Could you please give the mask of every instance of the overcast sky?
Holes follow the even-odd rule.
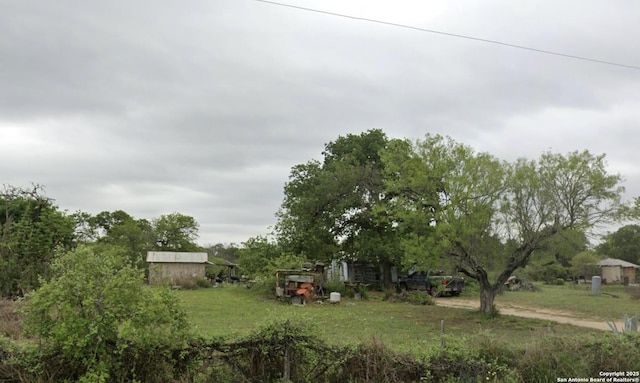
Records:
[[[391,138],[423,138],[426,133],[440,133],[509,161],[522,156],[536,159],[543,151],[565,152],[587,149],[595,154],[606,153],[610,171],[624,175],[628,199],[640,194],[640,70],[567,58],[471,40],[269,4],[253,0],[154,1],[64,1],[0,0],[0,184],[19,186],[41,183],[62,210],[95,213],[120,209],[137,218],[152,219],[175,211],[192,216],[200,223],[200,244],[240,243],[253,236],[268,234],[283,198],[283,188],[292,166],[320,157],[325,144],[339,136],[380,127]],[[638,47],[640,2],[631,0],[465,1],[286,0],[287,4],[382,21],[640,67],[640,51]]]

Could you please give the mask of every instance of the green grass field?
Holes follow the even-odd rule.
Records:
[[[441,336],[440,330],[441,320],[445,320],[445,331],[448,339],[462,339],[479,333],[491,335],[494,340],[510,343],[526,343],[550,332],[570,336],[598,331],[540,320],[501,316],[490,320],[468,310],[382,301],[382,293],[371,293],[368,300],[343,299],[340,304],[311,304],[304,306],[295,306],[262,296],[242,286],[227,285],[217,288],[179,291],[178,295],[197,330],[204,336],[218,336],[246,334],[262,325],[287,319],[311,325],[319,335],[330,343],[339,344],[376,340],[384,343],[398,351],[414,352],[439,344]],[[555,287],[538,293],[506,293],[498,298],[498,302],[518,301],[520,295],[529,302],[571,301],[569,297],[556,291]]]

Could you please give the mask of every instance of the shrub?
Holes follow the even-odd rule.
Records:
[[[571,338],[556,336],[540,338],[537,342],[527,347],[518,359],[514,361],[515,367],[521,374],[523,381],[555,381],[556,377],[563,376],[571,377],[598,376],[599,371],[640,371],[640,359],[629,357],[635,354],[640,346],[640,336],[636,334],[630,334],[618,335],[604,332],[602,336]]]
[[[198,288],[208,288],[212,287],[212,282],[206,278],[198,277],[196,279],[195,277],[195,282]]]
[[[52,265],[53,277],[30,296],[25,307],[25,331],[40,337],[42,346],[37,367],[43,371],[51,371],[62,375],[51,379],[58,381],[69,379],[81,381],[127,381],[140,380],[150,382],[169,381],[173,371],[181,360],[173,356],[171,350],[183,347],[189,336],[189,325],[176,297],[166,288],[153,289],[143,285],[143,274],[116,253],[107,251],[99,254],[89,247],[81,247],[55,259]]]
[[[566,339],[558,337],[541,338],[538,343],[533,346],[526,349],[518,364],[518,368],[522,375],[524,380],[529,381],[552,381],[558,376],[582,376],[588,369],[581,358],[575,357],[580,355],[580,351],[576,346],[576,342],[568,342]]]
[[[273,382],[282,381],[288,376],[289,381],[300,382],[316,382],[337,359],[329,357],[335,350],[320,341],[315,331],[299,323],[285,322],[272,322],[261,327],[256,331],[249,335],[227,343],[218,347],[225,351],[217,368],[212,370],[208,381],[216,381],[224,376],[223,381],[232,382]]]
[[[564,280],[567,276],[567,272],[565,268],[561,265],[556,263],[552,263],[554,264],[542,265],[529,264],[523,271],[524,276],[531,280],[538,281],[543,281],[544,283],[549,285],[554,284],[557,279],[562,279]]]
[[[373,338],[371,341],[362,343],[354,347],[344,349],[345,360],[340,365],[331,381],[344,382],[416,382],[421,380],[425,372],[425,366],[415,358],[410,356],[392,351],[385,345]]]
[[[233,340],[205,342],[197,347],[201,352],[200,359],[212,359],[206,355],[215,355],[205,374],[198,376],[205,381],[233,383],[260,382],[281,382],[286,381],[315,383],[316,382],[419,382],[426,369],[424,363],[411,356],[392,351],[385,345],[375,340],[355,345],[339,346],[330,346],[320,340],[314,328],[303,324],[281,321],[265,325],[250,335]]]
[[[435,301],[433,299],[431,295],[430,296],[427,292],[419,291],[415,291],[417,292],[412,292],[407,294],[407,302],[414,304],[423,305],[435,305]]]
[[[606,333],[604,336],[595,338],[592,337],[579,339],[578,341],[583,354],[591,376],[596,376],[601,371],[640,371],[640,359],[629,356],[636,355],[640,347],[640,333],[629,332],[624,334],[620,334]]]
[[[521,350],[509,344],[496,340],[496,334],[486,331],[471,336],[459,339],[446,337],[446,348],[436,347],[429,349],[425,358],[425,380],[432,382],[444,382],[448,383],[461,382],[487,382],[518,383],[528,381],[522,379],[514,364],[520,356]]]
[[[337,292],[341,294],[341,296],[346,297],[348,296],[348,289],[344,282],[343,282],[338,279],[332,279],[327,282],[327,292]],[[353,296],[353,294],[351,291],[351,296]]]

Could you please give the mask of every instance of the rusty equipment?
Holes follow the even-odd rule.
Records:
[[[318,262],[314,265],[305,262],[300,270],[286,269],[276,270],[276,296],[280,298],[288,298],[291,304],[305,304],[310,302],[324,299],[325,291],[325,286],[324,264]]]

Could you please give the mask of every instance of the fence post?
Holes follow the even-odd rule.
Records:
[[[284,334],[283,339],[284,337],[284,361],[283,382],[290,383],[290,366],[289,343],[288,335],[289,329],[289,319],[285,323]]]
[[[441,343],[440,345],[443,350],[445,347],[445,321],[443,320],[441,320]]]

